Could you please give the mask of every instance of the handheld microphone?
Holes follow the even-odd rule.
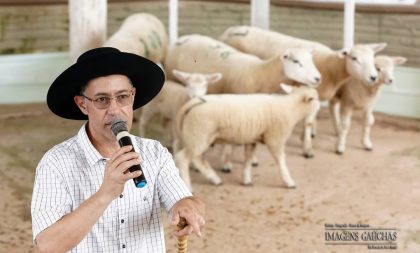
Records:
[[[127,128],[127,124],[124,120],[120,119],[117,119],[112,122],[111,129],[113,133],[116,137],[120,147],[127,146],[132,146],[134,152],[134,147],[132,143],[130,135]],[[142,188],[146,186],[147,182],[145,178],[144,173],[142,169],[140,165],[134,165],[128,169],[130,170],[128,171],[133,172],[138,170],[142,171],[141,175],[135,178],[133,178],[134,183],[137,188]]]

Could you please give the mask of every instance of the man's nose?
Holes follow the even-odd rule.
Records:
[[[110,101],[110,105],[109,103],[108,110],[110,111],[114,110],[118,110],[120,107],[118,103],[116,98],[111,98]]]

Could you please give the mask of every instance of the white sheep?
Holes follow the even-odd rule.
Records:
[[[287,48],[306,48],[319,51],[324,50],[329,51],[329,47],[317,42],[298,38],[272,31],[250,26],[233,26],[225,30],[219,39],[223,42],[243,52],[252,53],[250,54],[256,55],[263,59],[267,59],[273,56],[273,52],[279,52],[279,49],[283,50]]]
[[[221,72],[223,76],[221,80],[209,87],[208,93],[270,93],[275,92],[279,89],[278,84],[289,80],[289,79],[312,86],[317,85],[320,81],[320,74],[313,64],[312,55],[309,50],[303,49],[289,49],[281,54],[274,56],[267,60],[262,60],[255,56],[243,53],[221,42],[206,36],[198,35],[187,35],[179,38],[175,44],[171,46],[165,58],[164,65],[169,74],[169,79],[173,79],[171,73],[172,69],[177,69],[188,72],[209,73]]]
[[[208,74],[192,73],[188,73],[176,70],[172,72],[183,85],[170,80],[165,81],[165,83],[157,96],[147,104],[141,108],[141,113],[139,125],[139,132],[141,136],[144,136],[146,127],[152,117],[157,113],[161,114],[164,118],[167,124],[167,129],[172,129],[171,123],[175,118],[177,112],[181,107],[184,104],[191,98],[204,96],[207,92],[208,85],[216,82],[222,78],[221,73]],[[170,136],[173,137],[172,133]]]
[[[344,84],[336,94],[334,98],[330,100],[329,106],[331,114],[334,119],[334,124],[338,137],[338,141],[336,151],[339,154],[343,154],[345,149],[346,141],[346,137],[349,129],[353,110],[362,110],[364,114],[364,128],[362,142],[366,150],[373,150],[373,145],[370,136],[371,128],[374,123],[373,108],[380,95],[380,90],[383,85],[391,85],[394,81],[394,66],[397,64],[404,64],[407,58],[401,57],[375,56],[375,64],[379,74],[378,80],[374,83],[368,85],[358,80],[352,78]]]
[[[299,47],[308,48],[314,50],[313,55],[313,60],[322,77],[320,85],[316,87],[321,101],[327,101],[331,99],[342,85],[351,77],[367,84],[370,84],[376,81],[378,74],[374,65],[374,54],[378,52],[386,47],[386,43],[356,45],[349,49],[343,49],[335,51],[320,43],[296,38],[279,33],[265,30],[259,28],[246,26],[230,27],[221,35],[221,40],[233,46],[238,46],[239,49],[247,53],[253,54],[263,59],[266,59],[272,56],[283,52],[291,47]],[[311,129],[315,127],[315,120],[306,119],[305,124],[303,148],[305,157],[309,158],[313,157],[313,153],[311,135]]]
[[[158,18],[153,15],[146,13],[137,13],[126,18],[121,26],[104,44],[104,46],[114,47],[124,52],[127,52],[139,55],[157,63],[162,62],[167,51],[168,43],[168,36],[164,25]]]
[[[204,152],[214,143],[224,143],[245,144],[246,158],[243,183],[247,185],[252,184],[251,173],[252,155],[258,142],[266,144],[277,163],[284,181],[288,187],[296,187],[295,183],[289,173],[285,160],[285,145],[296,123],[309,115],[316,113],[320,104],[317,93],[313,88],[301,87],[289,95],[250,94],[242,95],[227,94],[217,95],[207,95],[201,98],[195,98],[186,103],[179,111],[175,120],[176,134],[178,139],[182,141],[183,148],[174,155],[176,163],[186,184],[191,188],[191,183],[189,173],[189,166],[191,162],[214,184],[221,184],[221,180],[203,156]]]

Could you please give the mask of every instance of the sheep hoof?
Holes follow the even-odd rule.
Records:
[[[253,183],[251,182],[243,182],[242,185],[248,187],[249,187],[253,186]]]
[[[258,162],[252,162],[252,167],[256,167],[260,164]]]
[[[223,183],[221,180],[220,182],[214,183],[212,183],[216,186],[222,186],[223,184]]]
[[[296,184],[290,184],[292,185],[287,185],[286,188],[289,189],[296,189],[297,188]]]
[[[311,133],[311,137],[313,140],[316,136],[316,134],[315,133]]]
[[[231,168],[227,167],[222,167],[221,170],[222,172],[227,174],[230,173],[231,173]]]
[[[336,150],[336,154],[339,155],[343,155],[344,153],[344,152],[340,150]]]
[[[209,180],[215,185],[220,185],[222,184],[222,180],[216,175],[213,176],[208,178],[210,179]]]
[[[315,156],[311,153],[304,153],[304,157],[308,159],[312,158]]]
[[[373,147],[365,147],[365,150],[368,151],[373,151]]]

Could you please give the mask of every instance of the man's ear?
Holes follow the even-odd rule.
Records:
[[[74,100],[76,104],[82,112],[83,114],[88,115],[88,111],[86,105],[85,100],[82,96],[76,95],[75,97],[74,95]]]

